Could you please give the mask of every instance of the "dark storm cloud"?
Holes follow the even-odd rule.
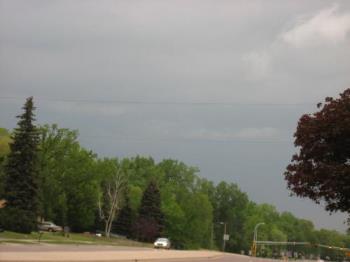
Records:
[[[38,108],[38,120],[42,123],[57,123],[61,126],[80,130],[82,143],[102,155],[132,156],[136,154],[152,155],[157,159],[172,157],[200,167],[201,175],[216,181],[223,180],[236,182],[256,201],[274,203],[280,210],[289,210],[314,221],[316,225],[342,229],[342,215],[331,217],[310,202],[288,197],[282,174],[293,153],[292,136],[298,119],[302,114],[316,110],[315,104],[327,96],[334,96],[350,85],[349,68],[350,62],[350,5],[348,1],[243,1],[209,1],[203,0],[161,1],[18,1],[0,1],[0,63],[1,97],[15,97],[15,99],[1,100],[0,120],[3,127],[12,128],[15,124],[14,118],[23,102],[20,98],[34,95]]]

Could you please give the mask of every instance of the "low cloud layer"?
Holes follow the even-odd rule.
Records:
[[[247,127],[236,131],[232,130],[211,130],[201,129],[196,131],[191,135],[187,138],[200,139],[218,141],[232,141],[243,140],[241,141],[249,140],[266,141],[271,140],[275,140],[280,138],[278,129],[270,127],[263,127],[259,128]]]
[[[287,43],[292,45],[296,47],[309,47],[317,45],[327,44],[329,43],[334,45],[343,42],[345,42],[347,38],[350,31],[350,12],[341,12],[338,5],[334,5],[329,8],[321,10],[315,15],[310,18],[300,18],[295,27],[282,34],[282,39]]]

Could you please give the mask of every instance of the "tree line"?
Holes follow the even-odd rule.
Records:
[[[332,230],[316,229],[311,221],[298,218],[289,212],[279,213],[274,206],[267,204],[258,204],[251,201],[246,193],[242,192],[237,184],[224,182],[216,184],[207,179],[200,177],[198,168],[189,166],[177,160],[167,159],[157,162],[151,157],[136,156],[131,158],[101,158],[95,153],[81,146],[78,140],[78,131],[59,127],[55,124],[35,126],[33,99],[29,98],[23,108],[24,112],[19,117],[18,127],[11,132],[0,128],[0,198],[6,200],[6,207],[0,210],[0,222],[6,229],[21,232],[30,232],[36,230],[36,222],[39,217],[71,228],[72,232],[80,232],[102,230],[106,235],[117,234],[133,239],[149,242],[160,236],[169,237],[176,248],[189,249],[203,248],[220,249],[222,245],[224,228],[223,223],[227,224],[227,233],[230,237],[226,244],[226,251],[247,253],[251,246],[254,228],[257,223],[265,222],[259,229],[259,240],[302,242],[318,243],[331,246],[350,247],[350,236]],[[304,255],[320,252],[335,259],[345,255],[333,250],[320,250],[311,246],[292,249]],[[284,247],[262,247],[259,251],[260,256],[270,256],[287,248]]]

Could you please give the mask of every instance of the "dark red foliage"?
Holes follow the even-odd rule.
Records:
[[[135,224],[134,225],[134,230],[135,237],[139,240],[146,242],[153,242],[159,235],[160,229],[158,224],[154,219],[148,218],[139,218]]]
[[[350,89],[346,89],[337,100],[327,97],[324,104],[318,104],[319,111],[309,115],[304,115],[300,118],[295,135],[295,140],[294,145],[300,148],[299,153],[295,154],[284,175],[288,183],[288,188],[295,194],[300,197],[308,197],[317,203],[324,202],[328,211],[341,211],[350,213]]]

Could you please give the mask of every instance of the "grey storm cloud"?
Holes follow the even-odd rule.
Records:
[[[289,197],[282,174],[293,153],[293,135],[299,116],[316,110],[316,103],[328,96],[335,96],[350,85],[350,1],[328,1],[317,0],[301,1],[255,0],[251,1],[207,0],[106,0],[102,1],[80,0],[41,1],[37,0],[0,0],[0,83],[1,91],[0,124],[7,128],[13,128],[24,97],[34,96],[39,123],[56,123],[60,126],[79,130],[81,143],[101,155],[124,157],[139,154],[153,156],[156,160],[171,157],[199,167],[203,176],[215,181],[236,182],[255,201],[273,203],[281,211],[292,211],[297,215],[311,220],[317,225],[344,230],[344,214],[329,215],[319,207],[306,200]]]

